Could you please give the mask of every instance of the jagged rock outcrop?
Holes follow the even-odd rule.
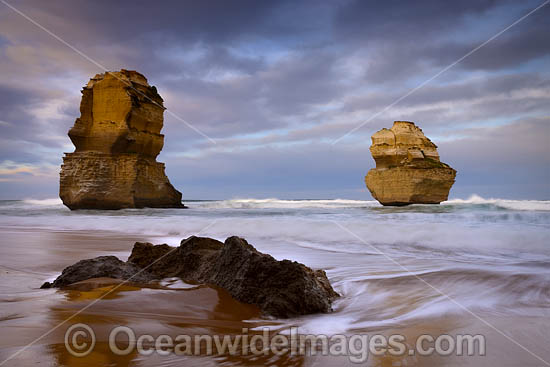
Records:
[[[376,168],[371,169],[365,177],[366,184],[373,197],[382,204],[399,206],[417,203],[428,204],[434,204],[447,200],[449,192],[455,180],[456,171],[448,165],[440,161],[437,146],[424,135],[421,129],[412,122],[404,121],[395,121],[391,129],[383,129],[375,133],[372,137],[371,154],[376,163]]]
[[[65,154],[60,175],[60,196],[64,204],[71,209],[110,209],[156,207],[183,207],[181,200],[181,193],[172,186],[164,172],[164,164],[155,161],[163,146],[164,137],[160,132],[163,126],[163,101],[154,86],[150,86],[144,76],[137,72],[123,69],[119,72],[108,72],[94,76],[83,89],[80,110],[81,114],[68,134],[76,148],[74,152]]]
[[[284,318],[309,314],[331,312],[332,301],[340,296],[332,289],[324,270],[313,270],[302,264],[288,260],[278,261],[271,256],[258,251],[244,239],[235,236],[227,238],[225,243],[213,239],[192,236],[181,241],[180,246],[176,248],[164,245],[136,242],[127,263],[113,256],[105,256],[84,260],[66,268],[52,284],[46,282],[41,288],[64,287],[83,280],[106,277],[129,280],[138,283],[144,283],[169,277],[179,277],[186,282],[194,284],[209,284],[223,288],[240,302],[258,305],[264,315]]]

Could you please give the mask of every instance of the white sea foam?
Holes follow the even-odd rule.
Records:
[[[248,198],[246,199],[235,199],[207,202],[203,202],[199,204],[202,208],[223,209],[258,209],[281,208],[297,208],[354,208],[380,206],[380,204],[376,201],[353,200],[345,199],[307,200],[283,200],[274,198],[260,199],[254,199]]]
[[[550,211],[550,201],[526,200],[519,200],[499,199],[493,198],[489,199],[485,199],[475,194],[466,199],[454,199],[441,203],[444,204],[451,204],[449,205],[458,204],[479,204],[477,205],[488,204],[495,205],[495,206],[507,209],[515,210],[536,211]]]
[[[197,203],[200,207],[216,209],[267,209],[271,208],[280,209],[286,208],[290,209],[309,208],[351,208],[382,207],[376,200],[351,200],[347,199],[313,200],[284,200],[273,198],[263,199],[239,198],[236,199]],[[550,201],[528,200],[514,200],[493,198],[487,199],[475,194],[466,199],[453,199],[443,202],[442,205],[463,205],[467,204],[482,205],[493,205],[497,207],[514,210],[523,210],[550,211]]]
[[[23,202],[27,204],[35,205],[40,206],[62,206],[63,204],[62,200],[59,198],[50,198],[46,199],[24,199]]]
[[[258,199],[252,198],[237,198],[233,199],[212,201],[192,201],[188,203],[189,206],[210,209],[286,209],[341,208],[371,208],[382,207],[376,200],[369,200],[334,199],[304,200],[288,200],[273,198]],[[522,211],[550,211],[550,200],[517,200],[494,198],[487,199],[473,193],[468,199],[454,198],[441,203],[441,205],[448,206],[462,206],[470,204],[475,205],[489,205],[506,209]],[[24,204],[42,207],[63,207],[62,201],[58,198],[36,199],[29,198],[18,202],[18,205]],[[13,200],[9,203],[15,203]]]

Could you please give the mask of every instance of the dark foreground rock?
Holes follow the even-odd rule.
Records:
[[[53,287],[60,288],[84,280],[95,278],[103,278],[105,277],[117,279],[130,279],[134,282],[139,283],[146,283],[153,279],[151,274],[147,272],[141,272],[139,267],[131,263],[124,262],[113,256],[102,256],[94,258],[82,260],[64,269],[61,275],[52,283],[46,282],[40,288],[48,288]]]
[[[313,270],[302,264],[288,260],[278,261],[271,256],[258,251],[244,239],[235,236],[227,238],[225,243],[212,239],[192,236],[181,241],[180,247],[137,242],[127,262],[123,262],[113,256],[104,256],[81,261],[67,268],[63,272],[52,284],[46,282],[43,287],[62,287],[80,281],[92,278],[103,277],[130,280],[135,283],[144,283],[168,277],[179,277],[186,282],[213,285],[223,288],[239,301],[259,306],[263,314],[278,317],[289,317],[309,314],[330,312],[332,301],[339,296],[332,288],[324,270]]]

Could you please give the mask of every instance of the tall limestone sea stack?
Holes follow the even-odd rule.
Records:
[[[154,86],[150,86],[144,76],[137,72],[123,69],[119,72],[108,72],[94,76],[83,89],[80,110],[81,114],[68,134],[76,148],[74,153],[66,153],[61,167],[60,180],[60,197],[65,205],[71,209],[112,209],[149,207],[162,208],[173,208],[184,207],[181,202],[182,194],[173,187],[164,172],[164,164],[155,161],[163,146],[164,137],[160,132],[163,126],[163,101]]]
[[[437,204],[448,199],[449,192],[455,180],[456,171],[448,165],[440,161],[437,146],[424,135],[421,129],[412,122],[404,121],[395,121],[391,129],[383,129],[375,133],[372,137],[371,153],[376,163],[376,168],[371,169],[365,177],[366,184],[373,197],[384,205],[402,206],[412,204]]]

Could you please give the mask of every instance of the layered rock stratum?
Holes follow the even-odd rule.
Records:
[[[155,161],[164,144],[164,136],[160,133],[163,126],[163,100],[154,86],[149,85],[146,78],[140,72],[124,70],[117,72],[108,72],[94,76],[83,89],[80,110],[81,114],[68,134],[76,148],[74,152],[65,154],[60,175],[60,197],[65,205],[71,209],[112,209],[154,207],[158,208],[175,207],[184,207],[181,202],[182,194],[173,187],[166,175],[164,163]]]
[[[446,200],[456,177],[456,170],[441,161],[436,146],[413,122],[403,121],[395,121],[391,129],[384,128],[372,135],[371,154],[376,163],[376,167],[370,170],[365,177],[366,184],[373,197],[384,205],[401,206],[411,204],[437,204]]]
[[[312,269],[298,262],[287,260],[278,261],[271,256],[258,251],[243,238],[233,236],[228,238],[223,242],[210,238],[193,236],[181,241],[180,247],[175,248],[165,244],[157,245],[141,242],[136,242],[127,263],[113,256],[102,256],[91,259],[82,260],[64,269],[61,275],[52,283],[46,282],[41,288],[61,288],[90,279],[105,278],[121,279],[135,283],[149,283],[169,277],[178,277],[188,283],[213,285],[224,289],[234,298],[240,302],[257,305],[265,316],[272,316],[284,318],[315,313],[326,313],[332,311],[332,302],[339,296],[333,289],[324,271]]]

